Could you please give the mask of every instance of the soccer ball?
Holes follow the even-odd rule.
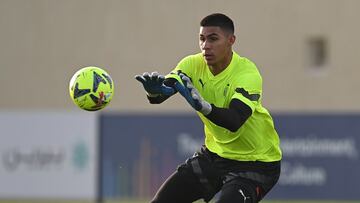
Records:
[[[73,76],[70,81],[69,89],[71,98],[76,105],[82,109],[89,111],[96,111],[102,109],[109,104],[113,96],[114,90],[114,86],[113,81],[108,73],[102,69],[97,67],[86,67],[77,71]]]

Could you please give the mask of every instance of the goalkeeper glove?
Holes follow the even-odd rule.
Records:
[[[165,95],[170,96],[174,94],[175,92],[175,90],[171,87],[166,86],[163,82],[164,82],[165,78],[163,75],[159,75],[157,72],[153,72],[150,74],[147,72],[146,72],[141,75],[137,75],[136,74],[135,79],[142,83],[143,86],[149,97],[156,97],[160,95]]]
[[[183,83],[183,86],[181,83],[177,82],[175,84],[175,88],[187,101],[195,110],[200,112],[205,116],[209,114],[212,110],[212,108],[211,104],[204,100],[197,90],[193,85],[189,77],[188,77],[182,73],[179,74],[179,75]]]

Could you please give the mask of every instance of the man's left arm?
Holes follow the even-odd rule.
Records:
[[[176,82],[174,87],[187,101],[193,108],[201,113],[211,121],[216,124],[229,130],[235,132],[241,127],[252,114],[252,109],[246,104],[240,100],[235,98],[231,100],[229,108],[220,108],[213,105],[204,100],[196,89],[192,84],[189,78],[185,74],[180,73],[179,75],[183,83]]]
[[[204,116],[217,125],[225,128],[232,132],[236,132],[246,121],[252,114],[252,111],[250,107],[240,100],[236,99],[232,99],[230,103],[229,108],[221,108],[217,107],[212,104],[211,103],[212,108],[211,112],[207,115]]]

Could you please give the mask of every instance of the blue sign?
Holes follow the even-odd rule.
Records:
[[[195,114],[171,115],[125,115],[103,114],[101,118],[101,177],[102,193],[105,198],[129,197],[144,198],[152,197],[165,179],[176,170],[177,166],[182,163],[203,145],[203,126],[200,120]],[[360,115],[307,115],[285,114],[274,116],[275,125],[280,137],[283,152],[282,171],[279,182],[266,198],[273,199],[327,199],[360,200],[360,191],[358,185],[360,178],[357,174],[360,170],[359,154],[360,132]]]
[[[360,134],[360,115],[279,115],[274,117],[274,122],[281,139],[281,145],[283,152],[282,170],[281,177],[278,184],[274,189],[269,196],[278,199],[327,199],[350,200],[360,200],[360,188],[358,184],[360,181],[360,176],[357,175],[360,170],[359,154]]]

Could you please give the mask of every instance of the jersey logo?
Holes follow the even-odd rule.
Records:
[[[244,190],[240,189],[238,190],[243,197],[244,198],[244,202],[246,203],[248,199],[249,201],[250,199],[250,197],[246,196],[243,191]]]
[[[236,90],[235,91],[241,94],[246,98],[252,101],[258,101],[260,97],[260,94],[248,94],[250,93],[243,88],[236,88]]]

